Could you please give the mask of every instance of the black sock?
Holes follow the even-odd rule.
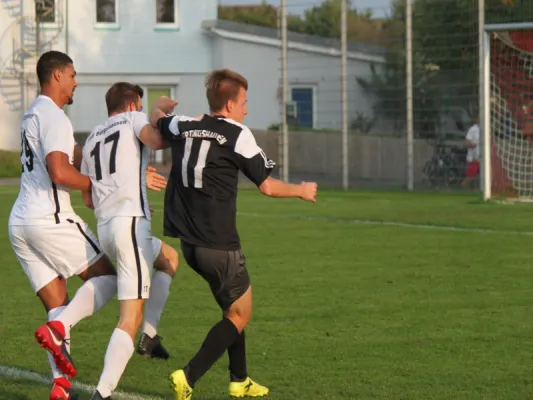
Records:
[[[211,328],[200,349],[187,365],[184,369],[185,374],[189,383],[193,388],[196,383],[212,366],[224,353],[228,348],[239,336],[239,332],[233,323],[228,319],[223,319]]]
[[[245,332],[243,331],[237,338],[232,345],[228,348],[229,362],[230,380],[233,382],[242,382],[248,377],[247,370],[246,356],[245,339]]]

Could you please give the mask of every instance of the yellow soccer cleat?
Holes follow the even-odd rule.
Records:
[[[232,397],[242,398],[243,397],[262,397],[268,395],[269,391],[267,387],[260,385],[248,377],[245,381],[241,382],[230,382],[229,387],[229,396]]]
[[[177,370],[171,374],[169,378],[170,380],[172,389],[176,392],[176,400],[188,400],[192,399],[192,395],[193,389],[189,384],[186,378],[185,374],[183,370]]]

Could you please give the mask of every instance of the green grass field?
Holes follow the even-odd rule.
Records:
[[[253,378],[271,388],[270,399],[425,399],[529,399],[533,397],[533,205],[483,204],[477,195],[458,195],[356,192],[321,192],[318,204],[264,198],[254,191],[242,190],[239,196],[239,227],[254,289],[254,316],[247,332],[249,370]],[[167,363],[133,356],[118,390],[154,398],[173,399],[166,377],[173,370],[182,367],[198,348],[211,325],[221,317],[205,283],[182,261],[159,331],[173,356]],[[0,292],[0,365],[48,374],[46,355],[33,341],[33,332],[46,318],[12,252],[7,235],[7,218],[18,189],[14,187],[0,187],[1,259]],[[72,353],[78,368],[77,382],[95,385],[99,377],[108,340],[117,319],[117,305],[114,300],[95,316],[80,323],[72,331]],[[198,384],[193,399],[227,399],[227,360],[225,356]],[[48,388],[35,382],[0,376],[0,399],[47,399]],[[162,195],[151,196],[155,210],[153,232],[160,236],[162,229]],[[78,212],[94,226],[93,212],[82,208],[78,195],[73,195]],[[79,285],[77,277],[70,284],[71,294]],[[89,399],[88,393],[82,393],[81,399]]]

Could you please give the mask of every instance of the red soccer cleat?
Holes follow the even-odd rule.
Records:
[[[50,321],[36,330],[35,335],[36,341],[42,347],[51,353],[58,369],[69,377],[74,377],[77,373],[76,369],[65,344],[65,330],[63,324],[58,321]]]
[[[77,400],[78,398],[72,391],[72,387],[68,379],[62,377],[60,378],[56,378],[53,383],[52,389],[50,395],[50,400]]]

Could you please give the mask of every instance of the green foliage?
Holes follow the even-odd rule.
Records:
[[[425,0],[415,0],[413,10],[413,50],[419,55],[423,63],[438,66],[439,70],[430,84],[445,89],[446,97],[453,99],[455,103],[469,109],[475,108],[472,103],[477,104],[479,70],[478,69],[478,14],[477,1],[467,0],[447,0],[443,1]],[[515,0],[486,0],[486,23],[529,21],[533,15],[533,1]],[[401,14],[403,6],[403,2],[397,2],[396,6]]]
[[[277,27],[278,13],[276,8],[263,2],[263,4],[251,6],[219,6],[218,11],[218,18],[222,20],[226,20],[261,26],[272,27]]]
[[[6,151],[0,150],[0,178],[15,178],[21,176],[21,170],[20,153],[18,152]]]
[[[341,0],[325,0],[320,4],[312,7],[305,11],[304,16],[292,15],[287,15],[287,23],[289,31],[325,37],[340,38],[340,32]],[[275,28],[279,27],[278,14],[278,8],[263,2],[259,5],[249,6],[219,6],[219,19]],[[383,21],[373,20],[371,10],[358,10],[350,8],[348,15],[348,36],[350,40],[363,40],[370,43],[376,43],[383,42]]]
[[[433,136],[438,130],[439,111],[451,106],[459,106],[469,111],[477,109],[478,97],[478,15],[477,2],[470,0],[413,0],[413,95],[415,135],[420,136]],[[399,132],[405,125],[405,45],[390,46],[385,65],[378,71],[373,66],[370,79],[358,79],[359,85],[368,93],[375,96],[374,110],[377,114],[393,122],[394,132]],[[486,23],[517,22],[531,20],[533,16],[533,2],[522,0],[486,0]],[[402,23],[396,24],[394,36],[405,38],[405,0],[394,0],[392,18]]]
[[[350,127],[351,130],[360,133],[366,134],[370,132],[376,123],[378,118],[375,112],[372,117],[369,117],[360,112],[356,111],[355,115],[352,119]]]

